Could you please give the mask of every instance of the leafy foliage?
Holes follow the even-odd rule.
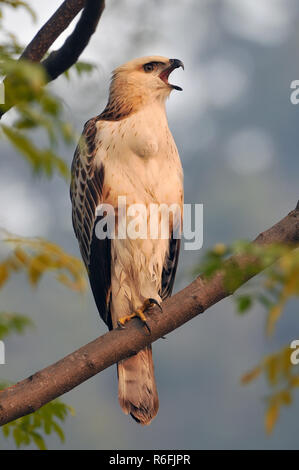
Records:
[[[241,293],[234,296],[238,313],[243,314],[248,312],[255,304],[262,305],[267,314],[266,331],[268,335],[273,334],[277,322],[281,316],[287,303],[291,298],[299,296],[299,250],[293,250],[290,246],[280,244],[266,245],[253,245],[243,241],[239,241],[230,246],[219,244],[205,254],[201,264],[195,270],[196,274],[200,273],[208,278],[210,278],[218,273],[223,273],[225,286],[231,294],[242,284],[247,277],[263,270],[260,275],[241,289]],[[280,351],[266,357],[253,369],[243,376],[242,383],[247,384],[259,377],[263,372],[269,385],[273,389],[273,393],[267,398],[267,407],[265,417],[265,426],[267,433],[271,432],[278,419],[281,406],[291,404],[294,389],[299,387],[299,377],[290,359],[292,351],[288,345]],[[231,256],[246,257],[246,268],[241,262],[232,262],[227,259]]]
[[[23,48],[18,42],[15,36],[5,29],[1,21],[2,15],[1,3],[15,8],[20,7],[26,8],[35,18],[34,12],[26,2],[15,0],[1,0],[0,5],[0,30],[6,38],[0,46],[0,75],[7,78],[3,81],[5,89],[5,104],[0,106],[0,111],[5,112],[14,106],[13,114],[15,119],[12,125],[0,124],[0,138],[5,139],[23,156],[32,167],[35,174],[44,174],[49,177],[56,171],[65,179],[69,179],[69,171],[67,165],[57,152],[58,142],[73,146],[78,137],[70,125],[64,118],[63,107],[60,99],[49,92],[45,86],[48,82],[45,70],[42,65],[25,60],[17,60]],[[89,73],[94,69],[95,65],[87,62],[81,61],[72,67],[78,75]],[[46,144],[41,148],[34,144],[34,131],[42,132],[46,139]],[[69,78],[69,70],[65,75]]]
[[[47,80],[45,72],[40,64],[33,64],[24,60],[20,61],[10,58],[4,58],[2,52],[2,58],[0,68],[1,75],[6,75],[5,86],[5,103],[2,107],[4,111],[15,103],[14,112],[16,118],[12,127],[1,123],[1,136],[6,138],[16,149],[19,153],[23,155],[32,166],[35,173],[44,173],[50,177],[56,171],[65,178],[69,178],[69,170],[62,158],[57,155],[57,146],[60,139],[66,144],[74,143],[75,134],[70,125],[63,120],[63,109],[59,100],[49,93],[45,87]],[[33,130],[41,130],[47,138],[46,148],[38,148],[33,142]]]
[[[32,239],[14,236],[7,236],[5,241],[13,244],[13,249],[10,255],[0,263],[0,288],[7,282],[13,273],[22,271],[26,273],[30,284],[35,287],[46,272],[56,272],[56,280],[73,290],[82,292],[86,289],[85,270],[82,262],[76,258],[64,252],[62,248],[55,244],[43,239],[39,238]]]
[[[48,176],[52,176],[54,171],[56,170],[67,179],[69,175],[69,171],[64,161],[60,158],[50,149],[40,149],[35,146],[31,140],[22,133],[2,124],[2,128],[3,132],[14,147],[21,152],[31,165],[35,174],[43,172]]]
[[[41,239],[28,239],[15,236],[5,239],[14,245],[14,250],[0,265],[0,287],[7,281],[12,273],[22,270],[26,272],[30,283],[35,286],[46,271],[53,270],[58,271],[57,279],[65,284],[70,288],[82,291],[85,287],[83,264],[75,258],[64,253],[62,249],[56,245]],[[12,436],[17,447],[35,444],[39,450],[46,449],[45,436],[53,433],[57,434],[64,443],[64,433],[58,421],[63,422],[69,413],[73,414],[73,409],[59,400],[55,400],[33,413],[7,424],[2,427],[4,437]],[[0,312],[0,339],[14,333],[22,334],[26,328],[32,325],[32,321],[26,316],[14,313]],[[10,386],[6,381],[0,381],[0,390]]]
[[[12,436],[17,447],[26,446],[34,443],[38,449],[43,450],[47,449],[45,440],[45,436],[49,436],[51,433],[55,433],[60,437],[61,442],[65,442],[65,435],[58,421],[63,422],[69,414],[74,415],[74,409],[57,399],[47,404],[35,412],[29,415],[20,418],[3,426],[2,431],[5,438]]]
[[[0,312],[0,340],[5,337],[13,333],[21,334],[29,327],[33,325],[33,323],[28,316],[22,315],[17,313],[5,312]]]
[[[274,389],[273,393],[266,399],[267,403],[267,408],[265,416],[265,428],[267,433],[270,434],[273,430],[279,416],[281,406],[288,406],[292,403],[294,390],[299,387],[299,381],[298,368],[294,365],[292,365],[291,358],[293,351],[290,347],[284,347],[279,351],[264,358],[257,366],[242,377],[242,384],[248,384],[263,373],[267,379],[269,386]]]
[[[74,70],[77,75],[80,76],[84,74],[89,74],[93,72],[96,68],[96,64],[90,62],[82,61],[78,61],[77,63],[73,65],[70,69],[65,71],[64,74],[64,75],[68,80],[71,78],[70,75],[70,71],[73,70]]]
[[[63,111],[61,100],[50,93],[45,87],[47,80],[45,71],[41,65],[24,60],[20,61],[12,58],[11,53],[21,49],[16,43],[13,49],[10,43],[10,51],[6,50],[5,46],[0,46],[0,75],[7,76],[5,82],[5,104],[0,107],[4,111],[14,105],[14,113],[16,117],[12,126],[1,124],[0,129],[0,137],[6,138],[9,142],[30,164],[35,174],[44,174],[50,178],[56,170],[64,179],[69,179],[69,171],[65,162],[57,153],[58,142],[62,142],[67,145],[74,144],[78,137],[69,123],[64,120]],[[42,148],[37,147],[33,142],[34,132],[38,130],[42,131],[47,139],[46,147]],[[86,62],[78,62],[73,68],[78,74],[89,73],[94,69],[94,65]],[[69,78],[69,71],[65,74]]]
[[[217,273],[223,273],[225,287],[231,294],[242,285],[246,279],[262,270],[257,280],[251,281],[242,289],[242,293],[234,296],[239,313],[246,313],[257,302],[265,307],[268,312],[267,325],[267,333],[271,334],[289,298],[299,296],[299,250],[294,250],[289,246],[282,244],[256,245],[243,241],[238,241],[230,246],[219,244],[205,254],[201,263],[195,268],[194,273],[210,278]],[[228,259],[231,255],[235,257],[235,262]],[[245,266],[242,259],[247,261]]]
[[[13,272],[25,271],[31,286],[36,286],[45,272],[50,271],[55,271],[57,280],[72,289],[80,291],[84,290],[86,285],[84,268],[82,262],[64,252],[59,246],[42,239],[30,239],[7,235],[5,241],[13,245],[13,249],[10,255],[0,263],[0,288],[7,282]],[[18,419],[3,426],[2,430],[4,437],[12,436],[17,447],[34,444],[41,450],[46,449],[45,436],[55,432],[64,443],[64,433],[58,421],[63,422],[69,413],[73,414],[72,408],[58,400],[54,400],[32,414]],[[32,325],[32,321],[26,316],[15,313],[0,312],[0,339],[14,333],[22,334],[28,327]],[[6,388],[9,384],[4,381],[0,382],[0,390]]]
[[[13,106],[13,110],[5,121],[0,124],[0,139],[6,140],[27,162],[35,174],[42,174],[50,177],[56,172],[65,179],[69,179],[69,171],[67,165],[57,152],[58,144],[73,145],[77,137],[69,123],[65,121],[61,100],[46,89],[47,77],[42,65],[18,59],[24,48],[18,41],[15,35],[6,29],[3,21],[5,8],[23,8],[31,15],[32,19],[36,19],[35,13],[26,1],[16,0],[0,0],[0,30],[2,37],[0,48],[0,75],[5,78],[5,104],[0,106],[0,112],[4,113]],[[65,253],[59,246],[42,239],[28,239],[6,234],[4,240],[12,245],[11,253],[0,262],[0,289],[16,272],[24,272],[30,284],[36,286],[46,272],[53,272],[58,282],[62,283],[71,289],[82,292],[86,288],[85,271],[82,263],[76,258]],[[12,436],[17,447],[34,444],[40,449],[46,449],[45,437],[54,431],[64,442],[64,434],[60,424],[73,410],[59,400],[55,400],[28,416],[19,419],[2,427],[3,435],[7,437]],[[23,334],[32,323],[29,317],[17,313],[7,312],[0,312],[0,339],[14,333]],[[73,68],[78,75],[91,72],[95,66],[86,62],[78,62]],[[34,143],[37,133],[42,135],[44,144],[40,147]],[[1,380],[0,390],[9,386],[8,382]],[[65,75],[69,78],[69,70]]]

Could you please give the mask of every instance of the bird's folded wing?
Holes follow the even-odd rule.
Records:
[[[165,259],[162,273],[161,286],[161,290],[159,294],[162,300],[164,300],[171,295],[175,279],[180,249],[180,239],[174,239],[173,234],[169,241],[169,249]]]
[[[96,135],[98,131],[96,125],[98,118],[92,118],[85,124],[82,136],[75,152],[72,165],[72,176],[70,193],[72,204],[72,218],[74,230],[79,243],[81,253],[88,272],[91,286],[100,315],[110,329],[112,327],[110,311],[111,279],[110,268],[111,270],[111,253],[110,240],[107,238],[103,240],[98,239],[95,234],[95,227],[97,222],[96,209],[99,204],[103,203],[104,165],[96,165],[95,159],[96,147]]]

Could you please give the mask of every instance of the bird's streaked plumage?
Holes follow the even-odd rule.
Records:
[[[133,60],[113,71],[108,104],[101,114],[91,119],[85,124],[82,137],[75,152],[72,168],[71,194],[73,225],[83,259],[87,268],[91,286],[99,313],[109,328],[116,328],[119,319],[139,309],[146,299],[153,299],[160,303],[172,293],[180,246],[179,240],[172,237],[168,239],[98,239],[95,234],[95,227],[97,222],[96,209],[100,204],[105,203],[117,208],[119,196],[125,196],[127,207],[140,202],[149,209],[150,204],[179,204],[182,216],[183,196],[183,173],[177,149],[168,125],[165,109],[165,101],[172,89],[181,89],[168,83],[168,76],[173,69],[183,65],[179,60],[156,56]],[[148,424],[158,412],[158,397],[155,382],[151,346],[118,364],[119,400],[124,411],[131,414],[139,423]],[[119,216],[116,220],[116,225],[123,223]],[[175,230],[170,219],[170,233]]]

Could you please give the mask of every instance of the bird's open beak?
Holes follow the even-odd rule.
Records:
[[[177,59],[170,59],[169,62],[170,65],[165,69],[163,70],[159,76],[161,80],[172,88],[177,90],[182,91],[182,88],[176,85],[173,85],[168,82],[168,78],[170,74],[173,70],[177,68],[182,67],[184,71],[184,66],[183,62]]]

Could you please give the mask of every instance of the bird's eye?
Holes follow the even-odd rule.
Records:
[[[154,70],[155,66],[153,63],[148,63],[143,66],[145,72],[152,72]]]

